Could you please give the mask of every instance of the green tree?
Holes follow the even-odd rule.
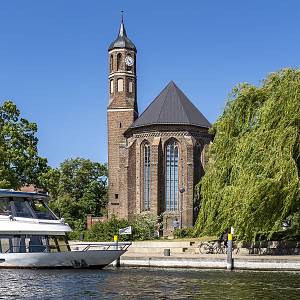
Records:
[[[33,184],[38,187],[40,187],[43,174],[49,170],[46,159],[39,156],[37,147],[38,141],[36,135],[37,129],[37,125],[25,119],[20,117],[20,112],[16,105],[11,101],[5,101],[1,107],[0,105],[0,188],[10,188],[17,189],[26,184]]]
[[[156,236],[156,231],[157,217],[156,215],[149,212],[144,212],[142,213],[134,216],[132,220],[129,222],[133,229],[133,236],[132,236],[134,240],[150,240],[155,238]]]
[[[98,222],[94,224],[91,228],[85,232],[85,240],[90,241],[110,241],[114,235],[119,235],[119,229],[124,228],[128,226],[132,226],[132,235],[120,235],[120,240],[148,240],[152,240],[156,238],[156,233],[155,226],[157,222],[157,216],[149,212],[145,212],[134,216],[131,220],[119,219],[115,216],[104,222]],[[73,237],[76,238],[79,236],[78,235]]]
[[[80,158],[65,160],[57,170],[49,171],[48,176],[44,176],[45,183],[49,188],[50,194],[52,198],[52,208],[68,221],[74,229],[83,230],[86,222],[86,214],[92,214],[98,216],[102,216],[107,204],[107,165]]]
[[[85,240],[90,241],[112,241],[114,235],[118,235],[119,233],[119,229],[127,227],[129,224],[128,220],[123,219],[119,219],[114,216],[111,216],[113,217],[105,222],[98,222],[93,225],[90,230],[86,231],[85,236]],[[130,239],[128,235],[122,235],[124,236],[120,236],[120,240],[126,240]]]
[[[270,238],[274,232],[282,231],[283,222],[289,224],[289,234],[299,234],[300,206],[300,182],[299,178],[300,164],[300,70],[286,69],[279,72],[270,74],[259,87],[243,84],[234,89],[233,93],[222,115],[213,126],[212,131],[215,135],[215,139],[209,150],[209,161],[206,173],[199,185],[201,200],[201,206],[198,219],[195,228],[198,235],[220,234],[230,226],[234,227],[239,238],[246,240],[255,239],[260,235]]]

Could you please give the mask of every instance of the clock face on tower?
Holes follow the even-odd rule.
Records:
[[[130,56],[126,56],[125,61],[126,65],[129,66],[133,66],[134,62],[134,59]]]

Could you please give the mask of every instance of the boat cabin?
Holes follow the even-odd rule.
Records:
[[[56,220],[58,219],[50,209],[45,202],[43,198],[39,198],[21,197],[15,197],[0,197],[0,216],[7,216],[27,218],[39,219]]]

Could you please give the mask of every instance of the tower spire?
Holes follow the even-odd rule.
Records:
[[[126,31],[124,23],[124,12],[122,9],[121,14],[121,22],[120,26],[119,35],[117,36],[122,37],[127,37]]]
[[[124,23],[124,12],[122,9],[121,14],[121,23],[119,29],[118,35],[115,41],[111,43],[108,50],[110,51],[110,50],[118,48],[124,48],[134,50],[136,53],[136,48],[132,41],[127,37],[127,35]]]

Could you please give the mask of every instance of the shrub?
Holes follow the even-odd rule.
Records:
[[[84,234],[84,240],[89,241],[111,241],[114,235],[119,235],[119,229],[124,228],[128,226],[132,226],[132,235],[121,235],[118,239],[122,241],[133,240],[150,240],[155,238],[155,228],[157,221],[156,216],[152,214],[147,212],[136,216],[130,221],[119,219],[114,216],[109,220],[105,222],[98,222],[93,225],[90,230],[84,231],[75,231],[70,234],[70,239],[79,239],[80,234]]]
[[[194,237],[194,229],[192,228],[184,228],[180,229],[178,228],[174,230],[173,234],[175,238],[189,238]]]
[[[156,237],[155,232],[155,227],[157,222],[157,218],[154,214],[147,212],[143,213],[135,216],[130,223],[133,229],[133,240],[150,240],[155,238]]]
[[[93,225],[90,230],[87,230],[84,239],[87,241],[109,241],[113,240],[114,235],[118,235],[119,233],[119,229],[122,228],[129,226],[129,225],[128,221],[123,219],[119,219],[114,216],[111,219],[105,222],[98,222]],[[124,236],[120,236],[120,240],[129,240],[129,237],[126,235],[122,235]]]

